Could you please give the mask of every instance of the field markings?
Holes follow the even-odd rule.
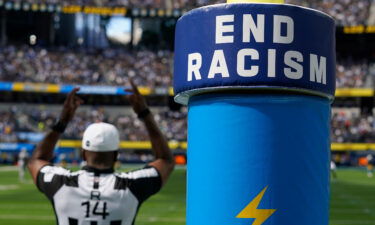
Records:
[[[349,208],[335,209],[333,208],[329,211],[336,213],[354,214],[359,213],[369,213],[373,210],[366,208]]]
[[[0,219],[15,220],[36,220],[51,221],[55,220],[55,216],[51,215],[52,216],[33,215],[29,215],[11,214],[2,214],[4,215],[0,215]]]
[[[11,204],[7,203],[3,204],[0,203],[0,209],[8,209],[25,210],[29,210],[30,208],[37,209],[52,209],[50,205],[42,204]]]
[[[0,191],[4,191],[13,190],[19,189],[19,186],[17,185],[0,185]]]
[[[18,167],[14,166],[3,166],[5,167],[0,167],[0,172],[4,172],[17,171],[18,169]]]
[[[331,220],[330,223],[330,225],[374,225],[374,221],[372,220],[360,220],[362,221],[354,220]]]

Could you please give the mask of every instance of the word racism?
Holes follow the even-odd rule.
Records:
[[[290,50],[280,54],[276,49],[267,49],[268,56],[261,56],[258,50],[253,48],[245,48],[239,50],[236,56],[231,58],[237,58],[236,63],[236,75],[247,78],[258,76],[266,76],[270,78],[276,77],[276,64],[276,58],[283,57],[284,63],[283,75],[288,79],[298,80],[303,78],[304,74],[304,69],[302,64],[307,57],[310,62],[309,81],[326,85],[327,69],[327,58],[323,56],[319,56],[315,54],[311,54],[304,56],[300,51]],[[241,38],[243,43],[253,43],[251,42],[261,43],[265,43],[265,14],[260,14],[256,15],[256,22],[251,14],[244,14],[242,26],[242,36]],[[282,15],[273,15],[273,35],[272,40],[274,44],[286,45],[294,42],[294,21],[291,17]],[[223,44],[231,44],[235,42],[234,31],[237,26],[234,25],[235,19],[235,15],[222,15],[216,17],[215,43],[218,47]],[[209,80],[221,76],[221,78],[228,78],[234,75],[229,73],[225,51],[218,49],[213,52],[211,60],[208,74],[206,75]],[[196,52],[188,55],[188,68],[187,81],[202,80],[202,75],[201,70],[203,62],[201,53]],[[259,60],[265,60],[267,57],[267,72],[260,71]],[[277,74],[277,76],[282,76],[281,74]],[[245,66],[250,64],[252,66]]]

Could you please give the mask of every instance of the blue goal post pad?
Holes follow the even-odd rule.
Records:
[[[188,130],[189,148],[187,152],[188,161],[187,186],[187,225],[201,224],[210,225],[248,225],[252,224],[273,225],[328,225],[329,209],[329,181],[330,147],[329,129],[330,121],[330,102],[324,98],[312,96],[291,95],[253,94],[222,94],[214,93],[192,97],[189,103]],[[268,216],[261,217],[265,212],[269,212]],[[261,197],[256,202],[256,196]]]
[[[240,3],[236,4],[220,4],[194,9],[179,19],[176,29],[175,38],[174,89],[176,96],[175,101],[186,105],[191,96],[202,93],[230,89],[261,89],[286,90],[307,93],[333,99],[335,91],[335,23],[331,17],[319,11],[303,7],[285,4],[259,4]]]

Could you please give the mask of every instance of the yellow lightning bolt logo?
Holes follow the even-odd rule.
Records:
[[[237,218],[255,218],[255,220],[252,225],[260,225],[264,223],[276,210],[277,209],[258,209],[258,205],[259,205],[268,187],[268,185],[239,213],[236,217]]]

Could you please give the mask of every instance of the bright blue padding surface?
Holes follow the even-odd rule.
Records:
[[[85,85],[81,86],[77,86],[80,87],[80,92],[79,90],[78,94],[92,94],[94,95],[98,94],[98,95],[102,94],[111,95],[127,95],[130,93],[125,91],[124,92],[124,87],[106,86],[96,86]],[[73,85],[62,85],[59,93],[68,93],[74,89],[76,87]]]
[[[22,149],[26,149],[27,151],[31,151],[33,150],[35,146],[34,144],[18,143],[0,143],[0,151],[21,151]]]
[[[331,17],[317,11],[301,7],[289,5],[265,4],[220,4],[196,9],[191,11],[179,19],[176,29],[175,39],[174,89],[176,94],[197,89],[217,87],[282,87],[306,90],[321,93],[330,97],[334,96],[335,90],[335,26],[334,21]],[[256,22],[258,13],[265,16],[264,42],[256,42],[254,37],[251,33],[250,43],[243,43],[243,14],[250,14]],[[292,43],[282,44],[273,42],[274,24],[274,15],[288,16],[294,20],[294,38]],[[284,73],[284,69],[290,67],[285,65],[284,54],[289,51],[299,51],[303,56],[303,62],[299,63],[303,66],[303,77],[299,79],[289,79]],[[245,66],[247,70],[252,66],[259,66],[259,73],[252,77],[241,77],[237,71],[237,54],[242,49],[254,49],[259,52],[259,60],[245,59]],[[225,25],[233,25],[233,32],[225,32],[224,36],[234,36],[234,43],[216,43],[216,18],[223,15],[234,15],[234,22],[225,23]],[[310,53],[326,59],[326,84],[310,81]],[[211,63],[215,50],[223,50],[229,73],[229,77],[224,77],[220,74],[216,74],[214,78],[208,78]],[[188,55],[192,53],[200,53],[202,58],[201,79],[188,80]],[[275,77],[268,77],[268,49],[276,49],[276,56]],[[281,34],[286,34],[286,24],[281,27]]]
[[[0,82],[0,91],[11,91],[12,89],[13,84],[9,82]]]
[[[251,225],[254,219],[240,219],[235,217],[267,186],[269,186],[258,208],[263,209],[276,209],[276,212],[262,225],[327,225],[329,208],[329,154],[330,144],[329,131],[330,105],[328,101],[322,98],[302,96],[250,95],[207,95],[193,97],[189,103],[188,124],[188,172],[187,207],[187,225]]]

